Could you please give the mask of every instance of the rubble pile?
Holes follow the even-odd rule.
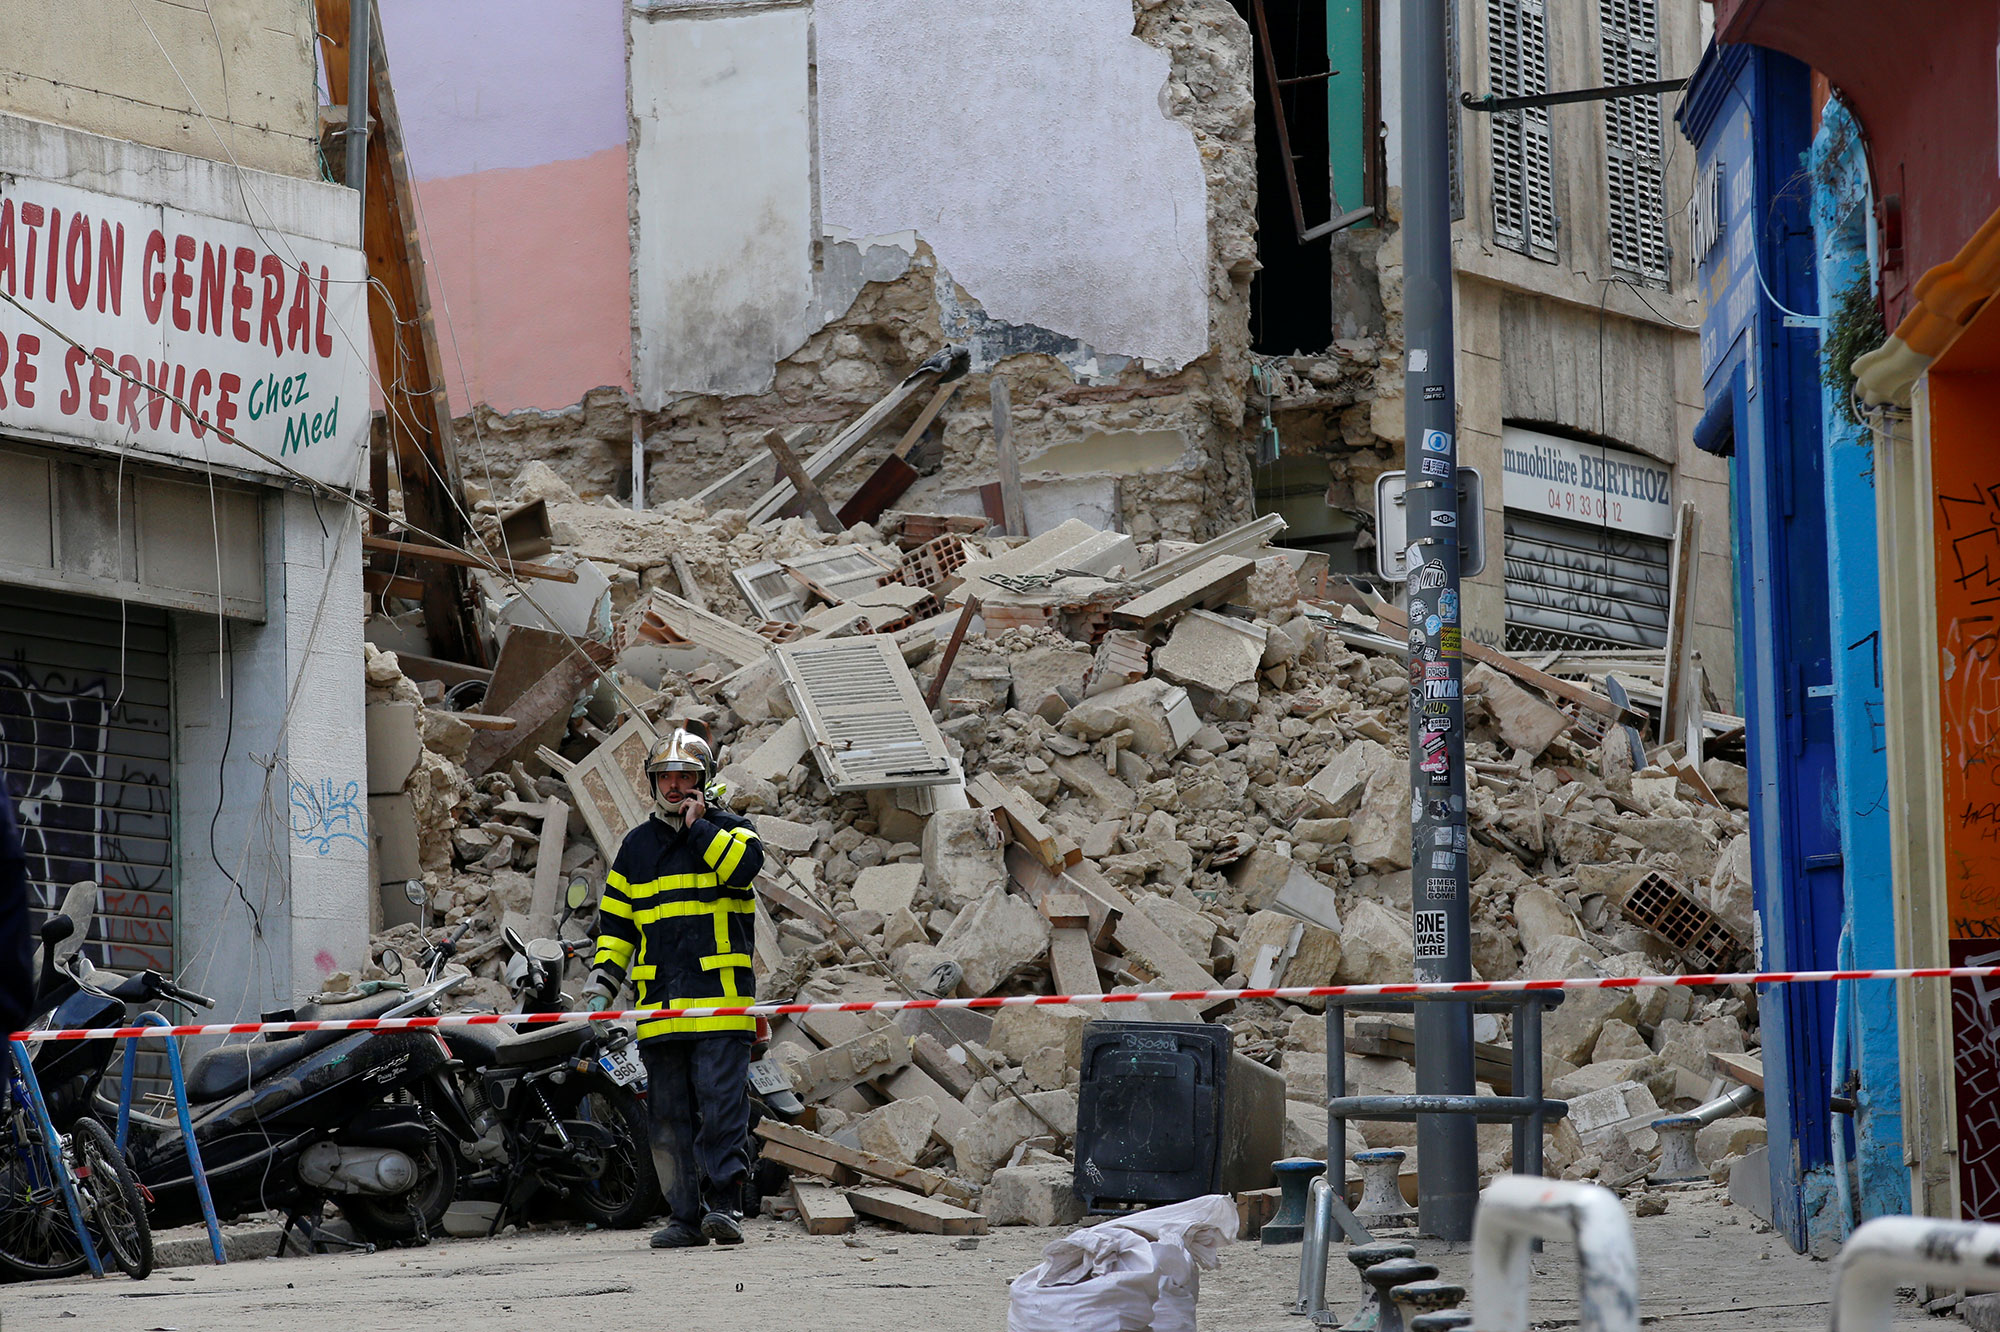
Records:
[[[599,602],[566,631],[602,644],[602,678],[568,689],[555,709],[452,706],[443,683],[408,679],[393,654],[368,650],[370,701],[414,705],[423,748],[408,777],[426,908],[375,941],[414,953],[417,928],[477,921],[463,956],[478,979],[470,1003],[505,1008],[498,926],[551,933],[556,885],[578,875],[599,887],[620,830],[644,815],[644,793],[605,794],[652,726],[692,717],[712,726],[731,807],[755,817],[769,858],[759,884],[758,991],[766,1001],[1394,982],[1412,979],[1407,632],[1398,613],[1328,576],[1323,558],[1265,545],[1283,526],[1265,518],[1209,542],[1144,545],[1073,522],[1031,541],[977,536],[970,521],[895,514],[834,536],[794,517],[764,524],[686,503],[647,513],[577,502],[547,469],[531,468],[506,503],[483,503],[481,521],[541,499],[555,546],[545,562],[601,574]],[[1735,961],[1752,934],[1743,769],[1674,744],[1645,750],[1583,670],[1555,693],[1540,672],[1487,650],[1467,664],[1466,721],[1475,968],[1486,979],[1698,971]],[[1063,1224],[1077,1217],[1069,1165],[1085,1027],[1102,1017],[1226,1022],[1238,1051],[1284,1074],[1286,1154],[1325,1154],[1326,1032],[1322,1003],[1247,1002],[957,1011],[816,1015],[774,1022],[772,1052],[812,1112],[765,1143],[766,1156],[866,1194],[901,1188],[939,1213],[974,1207],[991,1223]],[[1545,1087],[1571,1105],[1548,1143],[1552,1173],[1628,1184],[1645,1174],[1657,1116],[1707,1102],[1726,1087],[1711,1056],[1756,1050],[1754,995],[1710,990],[1575,991],[1544,1019]],[[923,785],[841,782],[836,710],[819,697],[801,716],[799,650],[886,640],[885,679],[906,665],[909,687],[881,702],[916,744],[934,733],[949,777]],[[1348,1015],[1349,1093],[1414,1092],[1408,1044],[1392,1014]],[[763,564],[790,574],[797,618],[776,622],[750,603],[738,571]],[[1717,1172],[1761,1140],[1761,1122],[1737,1116],[1704,1129],[1700,1151]],[[1412,1124],[1350,1124],[1348,1148],[1415,1145]],[[815,1228],[837,1197],[804,1183],[784,1203]],[[1509,1128],[1481,1127],[1482,1170],[1507,1168]],[[1506,1021],[1482,1015],[1478,1037],[1506,1053]],[[493,716],[550,738],[525,748]],[[504,585],[491,583],[489,613],[508,622]]]

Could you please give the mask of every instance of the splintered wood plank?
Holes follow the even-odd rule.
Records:
[[[1710,1061],[1722,1075],[1760,1091],[1764,1091],[1764,1074],[1760,1058],[1752,1055],[1718,1052],[1710,1052]]]
[[[850,1167],[818,1156],[785,1143],[766,1141],[761,1148],[761,1156],[791,1168],[831,1180],[836,1185],[854,1185],[862,1177]]]
[[[901,1225],[910,1230],[941,1235],[982,1235],[987,1233],[987,1220],[981,1214],[898,1189],[882,1187],[865,1187],[846,1190],[846,1199],[857,1212]]]
[[[769,1144],[783,1146],[819,1160],[848,1167],[875,1178],[902,1185],[928,1195],[942,1193],[965,1200],[968,1196],[962,1186],[935,1172],[885,1158],[863,1150],[849,1147],[796,1126],[764,1119],[752,1131]]]
[[[791,1197],[807,1233],[813,1235],[841,1234],[853,1230],[857,1220],[856,1214],[844,1196],[833,1188],[803,1183],[795,1178],[791,1183]]]

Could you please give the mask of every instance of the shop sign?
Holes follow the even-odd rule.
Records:
[[[1503,433],[1503,504],[1508,509],[1670,539],[1674,531],[1671,469],[1639,454],[1571,440],[1520,427],[1506,426]]]
[[[370,406],[366,365],[365,262],[360,249],[206,213],[195,200],[145,201],[23,175],[0,176],[0,291],[19,305],[0,299],[0,432],[226,465],[248,473],[282,472],[217,436],[215,426],[318,481],[352,487],[364,456]],[[352,207],[351,195],[320,183],[246,172],[245,189],[264,204],[259,213],[299,216],[300,199],[272,208],[273,195],[293,192],[307,205]],[[178,155],[135,150],[179,163]],[[213,183],[214,173],[187,173]]]

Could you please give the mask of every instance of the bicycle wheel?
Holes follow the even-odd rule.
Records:
[[[95,1119],[87,1116],[79,1119],[70,1134],[78,1187],[90,1231],[98,1246],[100,1259],[107,1258],[134,1280],[144,1280],[153,1268],[153,1246],[148,1217],[137,1181],[109,1131]]]
[[[10,1113],[0,1120],[0,1270],[33,1279],[69,1276],[86,1270],[87,1262],[54,1171],[38,1121],[23,1105],[14,1101]]]

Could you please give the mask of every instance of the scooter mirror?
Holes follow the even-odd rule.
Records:
[[[404,885],[404,892],[406,899],[411,905],[422,907],[426,901],[425,887],[421,879],[408,879]]]
[[[66,939],[75,932],[75,922],[67,916],[55,915],[45,921],[40,930],[40,937],[44,944],[56,944]]]
[[[503,930],[503,940],[512,952],[520,954],[529,954],[528,946],[519,933],[511,926],[505,926]]]
[[[401,976],[404,970],[404,961],[400,953],[393,949],[384,949],[378,960],[378,964],[385,974],[392,978]]]
[[[582,875],[571,878],[566,888],[565,901],[568,908],[571,912],[581,911],[590,899],[590,882]]]

